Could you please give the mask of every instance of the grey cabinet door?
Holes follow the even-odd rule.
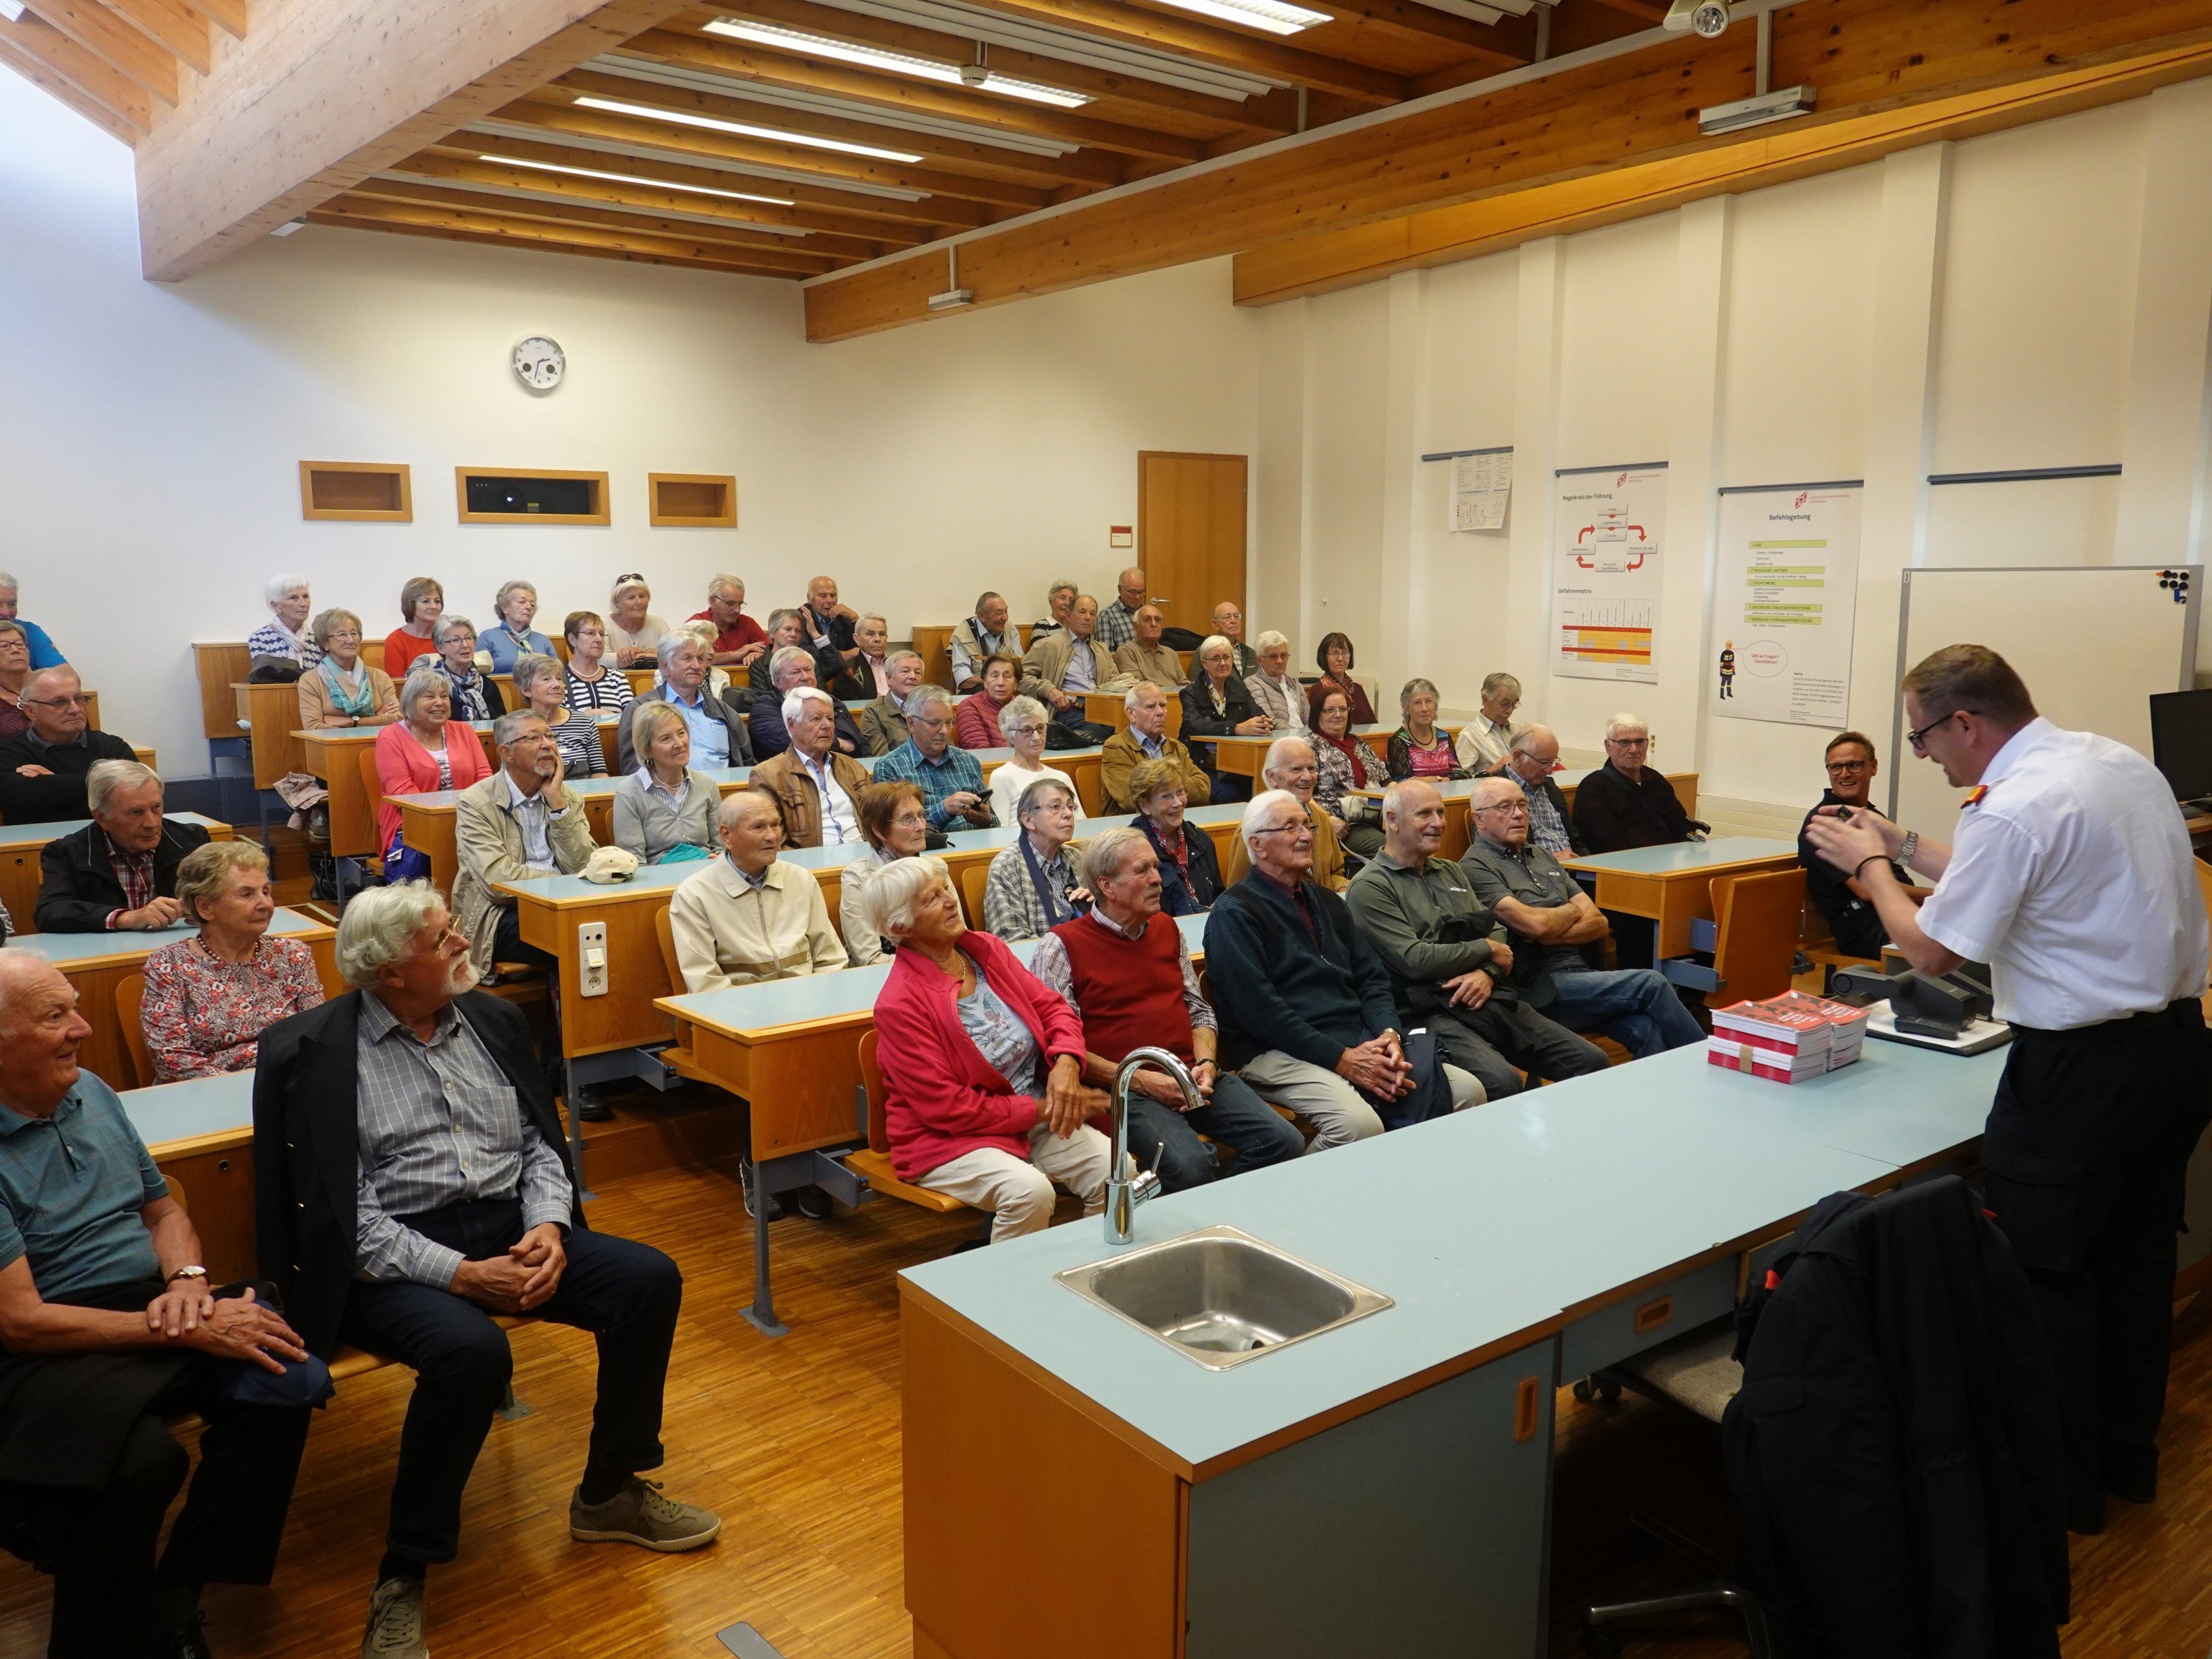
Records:
[[[1189,1494],[1186,1659],[1538,1659],[1546,1613],[1547,1522],[1554,1355],[1549,1339],[1194,1486]]]

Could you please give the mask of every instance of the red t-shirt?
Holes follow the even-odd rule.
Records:
[[[714,646],[716,654],[737,652],[752,644],[766,644],[768,636],[763,628],[752,618],[741,613],[735,623],[718,633]],[[703,610],[689,619],[713,622],[711,613]]]

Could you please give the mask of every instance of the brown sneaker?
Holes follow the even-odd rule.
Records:
[[[720,1528],[720,1519],[706,1510],[666,1498],[659,1484],[633,1476],[615,1497],[600,1504],[585,1504],[579,1492],[572,1495],[570,1522],[572,1539],[584,1542],[621,1541],[662,1553],[682,1553],[702,1547],[714,1540]]]
[[[424,1580],[418,1577],[393,1577],[375,1586],[361,1648],[362,1659],[429,1659],[425,1638]]]

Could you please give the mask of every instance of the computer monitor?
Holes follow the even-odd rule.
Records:
[[[2149,698],[2154,762],[2168,781],[2178,800],[2191,801],[2212,795],[2212,688],[2152,695]]]

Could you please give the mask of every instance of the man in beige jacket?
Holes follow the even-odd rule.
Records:
[[[749,787],[768,793],[778,804],[784,830],[783,846],[799,848],[861,844],[857,802],[871,780],[869,771],[860,761],[837,751],[835,744],[836,706],[828,694],[811,686],[795,686],[785,695],[781,712],[790,739],[788,747],[752,769]]]
[[[1161,644],[1165,617],[1158,606],[1149,603],[1139,608],[1134,619],[1135,636],[1115,651],[1113,662],[1117,674],[1133,673],[1168,690],[1178,690],[1189,682],[1178,653]]]
[[[777,860],[785,829],[775,799],[763,791],[748,787],[726,797],[720,809],[717,830],[726,853],[703,865],[677,888],[669,904],[671,928],[687,991],[696,993],[840,969],[849,965],[846,951],[830,922],[819,884],[811,872]]]
[[[577,873],[596,850],[585,811],[566,790],[559,750],[543,718],[524,711],[503,716],[494,724],[493,738],[501,763],[498,770],[461,793],[456,802],[457,871],[452,893],[453,925],[469,939],[471,964],[489,981],[495,961],[551,966],[556,959],[520,940],[514,898],[496,890],[496,884],[542,875]]]

